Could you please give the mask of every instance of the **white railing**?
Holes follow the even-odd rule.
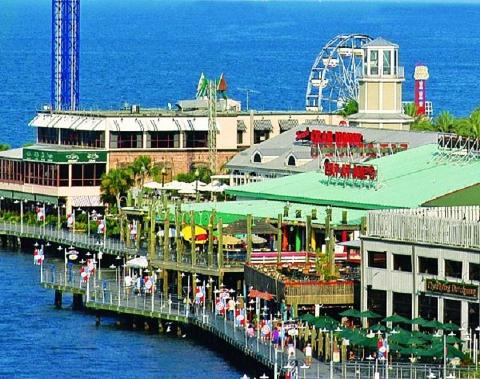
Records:
[[[120,253],[139,254],[136,248],[129,247],[124,243],[118,239],[94,235],[89,235],[85,233],[75,233],[71,231],[63,229],[59,229],[50,226],[21,224],[8,222],[0,222],[0,230],[13,234],[20,237],[28,237],[48,240],[64,244],[73,245],[76,247],[86,247],[98,250],[102,249],[106,251],[110,250]]]
[[[378,237],[389,239],[411,242],[417,242],[469,248],[480,248],[480,207],[449,207],[447,208],[422,208],[403,210],[371,211],[368,215],[367,236]]]

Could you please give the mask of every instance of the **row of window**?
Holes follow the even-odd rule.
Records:
[[[373,289],[369,286],[367,289],[367,308],[374,311],[384,317],[387,316],[387,291],[383,290]],[[411,319],[413,318],[412,311],[413,295],[404,293],[392,292],[392,313]],[[438,306],[438,297],[421,294],[418,299],[418,313],[420,317],[428,320],[439,319]],[[452,322],[458,325],[462,325],[461,300],[443,299],[443,318],[444,322]],[[479,324],[479,306],[478,302],[468,302],[468,320],[463,320],[468,322],[470,328],[475,329]]]
[[[438,275],[438,258],[422,257],[421,255],[418,259],[418,273],[422,273],[434,275]],[[397,254],[393,254],[393,270],[397,271],[412,272],[412,257],[409,255]],[[368,267],[387,269],[387,252],[372,251],[368,251]],[[449,277],[462,279],[463,263],[464,262],[446,259],[444,260],[445,276]],[[480,281],[480,264],[470,262],[468,267],[469,273],[468,279],[463,277],[463,279]]]
[[[31,184],[55,187],[64,187],[69,185],[69,166],[55,164],[35,162],[25,162],[0,159],[0,181],[21,184]],[[106,170],[106,164],[102,163],[98,164],[73,164],[71,178],[72,186],[99,186],[101,176]]]

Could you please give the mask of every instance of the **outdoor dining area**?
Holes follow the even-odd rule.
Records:
[[[299,316],[299,339],[300,349],[308,344],[312,346],[314,356],[325,361],[344,362],[364,362],[375,363],[379,361],[390,365],[394,362],[413,364],[430,364],[454,366],[459,366],[478,363],[478,355],[480,328],[476,330],[464,330],[452,322],[442,323],[436,320],[426,320],[421,317],[411,320],[395,314],[385,318],[374,312],[369,310],[361,312],[354,309],[349,309],[340,313],[341,321],[325,315],[315,317],[311,312]],[[368,326],[363,329],[360,325],[362,319]]]
[[[225,190],[230,186],[217,180],[215,180],[208,184],[197,179],[192,182],[185,182],[176,180],[166,183],[160,183],[153,181],[148,182],[143,185],[143,188],[156,192],[160,194],[168,192],[173,197],[184,199],[194,199],[197,201],[203,198],[215,199],[219,194],[223,194]]]

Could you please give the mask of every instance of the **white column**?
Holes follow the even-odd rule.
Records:
[[[439,322],[444,322],[444,301],[443,297],[439,297],[438,300],[438,318],[437,318]]]

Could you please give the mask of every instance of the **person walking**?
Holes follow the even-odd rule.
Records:
[[[310,343],[309,342],[305,348],[304,347],[305,360],[305,364],[309,366],[311,366],[312,362],[312,347]]]

